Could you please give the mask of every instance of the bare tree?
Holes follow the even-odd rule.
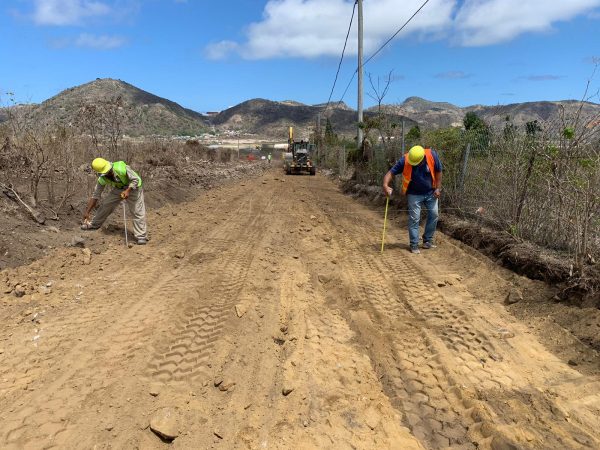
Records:
[[[70,127],[60,126],[54,130],[52,137],[51,145],[54,157],[53,162],[53,167],[49,170],[47,175],[48,197],[49,206],[46,208],[54,214],[53,219],[58,219],[58,215],[65,205],[75,194],[77,190],[78,182],[78,175],[76,160],[76,149],[77,143],[73,131]],[[58,174],[58,180],[55,178]]]
[[[387,95],[391,84],[394,80],[393,74],[393,70],[390,70],[388,74],[383,78],[378,76],[375,82],[371,73],[368,74],[369,82],[371,88],[367,95],[377,102],[377,117],[372,122],[371,126],[378,130],[381,141],[384,149],[387,153],[388,147],[394,131],[397,125],[390,121],[389,117],[382,109],[383,101]]]
[[[107,157],[113,158],[120,156],[120,144],[122,140],[122,126],[129,113],[124,104],[123,98],[119,96],[114,97],[92,103],[85,103],[80,106],[76,120],[76,124],[81,131],[89,136],[95,148],[96,152],[104,151]]]
[[[366,94],[370,97],[377,102],[378,108],[378,112],[381,113],[381,105],[389,90],[389,88],[393,80],[393,70],[391,70],[386,77],[382,78],[378,76],[376,83],[373,80],[372,74],[368,73],[369,82],[372,89]]]
[[[48,144],[47,134],[47,125],[36,122],[31,113],[31,109],[16,104],[14,97],[10,97],[12,105],[8,108],[8,121],[12,134],[13,139],[11,144],[14,149],[24,160],[25,165],[29,172],[30,193],[34,208],[39,200],[39,190],[40,182],[49,165],[51,154]]]

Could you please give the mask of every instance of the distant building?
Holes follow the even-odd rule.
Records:
[[[206,115],[210,117],[218,115],[221,112],[219,111],[208,111],[210,112],[206,112]]]

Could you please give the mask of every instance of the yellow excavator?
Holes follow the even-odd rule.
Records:
[[[293,127],[289,127],[288,150],[284,155],[284,170],[287,175],[294,174],[300,174],[307,173],[311,175],[316,175],[316,167],[313,162],[312,157],[315,151],[316,147],[315,145],[303,140],[299,141],[294,141],[293,132]]]

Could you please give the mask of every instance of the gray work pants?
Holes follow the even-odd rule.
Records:
[[[127,201],[133,221],[133,233],[136,239],[143,238],[147,238],[146,215],[143,193],[143,189],[140,188],[131,190]],[[112,188],[105,197],[93,218],[91,224],[91,228],[100,228],[107,218],[112,213],[122,200],[120,194],[124,190]]]

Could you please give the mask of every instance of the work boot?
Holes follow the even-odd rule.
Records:
[[[138,238],[137,240],[137,244],[140,245],[146,245],[147,243],[147,239],[142,237],[143,238]]]

